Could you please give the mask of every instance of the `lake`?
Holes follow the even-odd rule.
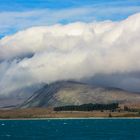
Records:
[[[140,140],[140,119],[47,119],[45,120],[0,120],[0,140]]]

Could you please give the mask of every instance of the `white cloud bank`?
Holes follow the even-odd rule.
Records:
[[[140,71],[140,14],[136,14],[131,16],[125,20],[118,22],[106,21],[102,22],[90,23],[75,23],[64,25],[60,25],[36,27],[30,28],[26,30],[22,31],[10,36],[5,37],[0,40],[0,84],[1,94],[6,94],[25,87],[31,86],[35,84],[46,82],[47,83],[53,82],[58,80],[73,79],[79,80],[79,79],[93,76],[96,74],[107,74],[122,73]],[[32,57],[27,57],[32,54]]]

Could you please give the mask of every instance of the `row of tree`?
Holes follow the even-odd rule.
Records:
[[[103,111],[104,110],[116,110],[119,106],[119,104],[117,103],[103,104],[94,104],[90,103],[90,104],[77,105],[63,106],[58,107],[54,107],[54,111],[88,111],[99,110]]]

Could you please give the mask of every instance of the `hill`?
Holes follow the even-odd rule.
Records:
[[[61,82],[56,82],[48,85],[47,83],[42,89],[38,90],[20,106],[21,108],[40,107],[52,107],[70,105],[78,105],[92,103],[108,103],[117,102],[121,104],[135,104],[140,102],[140,94],[128,92],[121,89],[115,88],[111,88],[97,87],[93,86],[83,83],[76,82],[72,81],[59,81]]]

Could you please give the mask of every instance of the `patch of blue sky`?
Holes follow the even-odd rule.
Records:
[[[88,22],[101,21],[108,20],[117,21],[122,20],[133,14],[140,12],[140,0],[0,0],[0,37],[2,37],[6,35],[12,34],[20,30],[21,30],[34,26],[40,26],[58,24],[56,23],[66,24],[74,22]]]
[[[110,6],[114,7],[118,6],[122,7],[123,6],[127,7],[128,6],[140,6],[140,1],[138,0],[0,0],[0,11],[18,11],[22,10],[37,9],[42,9],[46,8],[55,9],[61,9],[74,7],[85,6],[105,6],[110,7]]]

